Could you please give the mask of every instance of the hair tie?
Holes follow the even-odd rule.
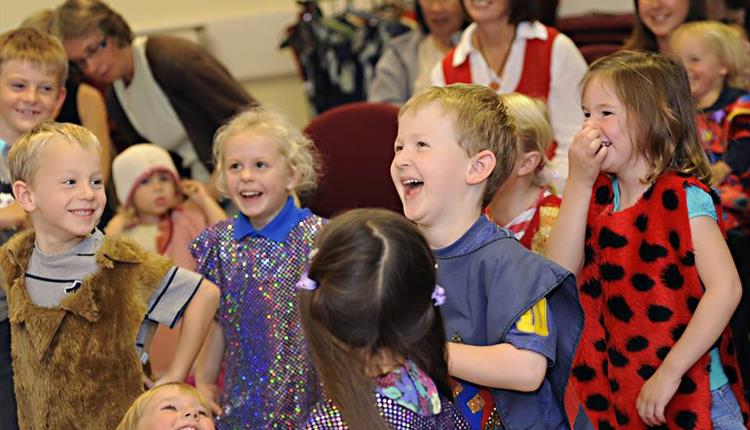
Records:
[[[312,280],[308,275],[308,271],[304,271],[296,285],[297,289],[303,289],[308,291],[312,291],[316,290],[318,286],[316,281]]]
[[[441,306],[445,303],[446,299],[445,289],[442,287],[436,284],[432,294],[431,297],[435,306]]]

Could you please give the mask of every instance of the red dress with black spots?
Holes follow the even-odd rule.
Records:
[[[571,381],[594,426],[599,429],[646,429],[635,407],[638,395],[644,383],[655,371],[684,331],[704,291],[695,266],[684,186],[694,185],[708,191],[698,180],[669,173],[660,177],[634,206],[613,213],[613,194],[611,178],[601,174],[595,183],[587,220],[584,265],[578,276],[581,303],[585,314],[585,325],[574,363]],[[710,406],[711,400],[708,368],[710,360],[707,352],[683,377],[681,385],[665,410],[667,422],[663,429],[712,429]],[[743,396],[738,367],[728,328],[719,339],[721,359],[730,382],[747,420],[747,404]]]

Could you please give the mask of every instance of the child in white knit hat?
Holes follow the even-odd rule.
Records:
[[[208,226],[226,218],[226,214],[212,197],[208,195],[202,183],[195,181],[181,179],[168,152],[157,145],[145,143],[131,146],[116,157],[112,164],[112,177],[121,207],[104,229],[107,234],[124,234],[138,242],[143,248],[174,259],[178,266],[195,271],[196,263],[189,251],[189,243]],[[150,351],[150,364],[153,375],[157,376],[168,367],[172,360],[178,335],[178,328],[158,327]]]
[[[168,152],[157,145],[146,143],[131,146],[116,157],[112,164],[112,175],[118,199],[122,203],[117,215],[108,224],[105,230],[108,235],[122,233],[134,239],[147,250],[156,252],[174,259],[179,266],[194,270],[195,262],[188,250],[189,243],[206,227],[228,217],[216,201],[208,195],[200,182],[189,180],[181,180],[174,164]],[[182,197],[187,195],[187,201]]]

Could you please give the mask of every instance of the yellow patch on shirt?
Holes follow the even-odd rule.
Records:
[[[520,317],[516,325],[517,330],[523,333],[533,334],[545,337],[549,335],[547,319],[547,306],[546,299],[542,298]]]

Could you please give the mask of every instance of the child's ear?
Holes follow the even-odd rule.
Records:
[[[540,152],[536,151],[528,151],[520,154],[520,162],[517,171],[517,176],[524,176],[535,173],[540,164],[542,160],[542,156]]]
[[[494,169],[496,164],[496,159],[494,154],[488,150],[484,150],[471,157],[470,162],[470,166],[466,178],[467,184],[472,185],[479,184],[485,181],[490,176]]]
[[[53,111],[53,115],[51,119],[56,119],[59,114],[63,103],[66,97],[67,91],[66,87],[62,86],[59,90],[57,98],[55,102],[55,107]]]
[[[12,187],[12,191],[14,196],[16,200],[27,213],[32,212],[36,207],[35,200],[33,194],[33,192],[30,187],[26,182],[18,180],[13,183]]]
[[[291,173],[285,189],[290,193],[297,188],[297,186],[301,180],[301,176],[298,171],[294,168],[290,166],[290,173]]]

